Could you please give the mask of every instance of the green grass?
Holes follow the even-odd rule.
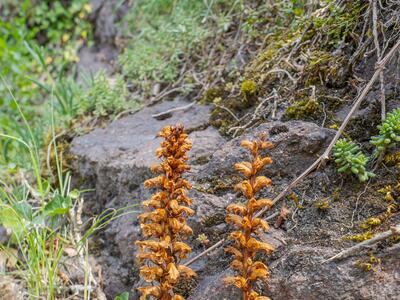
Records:
[[[220,31],[227,30],[232,12],[242,1],[212,1],[184,0],[179,1],[171,0],[140,0],[134,2],[133,6],[128,12],[123,21],[126,25],[125,36],[129,42],[119,59],[123,75],[144,90],[149,91],[154,83],[171,83],[178,78],[182,65],[186,62],[193,62],[192,55],[201,48],[208,38],[213,36]]]
[[[122,110],[135,106],[136,102],[128,101],[128,94],[122,77],[117,77],[115,82],[111,83],[103,72],[78,83],[73,64],[76,60],[77,50],[90,39],[91,28],[85,17],[91,8],[87,6],[88,1],[73,0],[63,6],[61,1],[43,1],[39,3],[28,0],[20,1],[8,0],[0,4],[0,65],[0,224],[12,232],[11,239],[5,244],[0,244],[0,255],[7,255],[15,260],[12,272],[6,273],[24,280],[30,299],[55,299],[63,296],[62,283],[59,274],[68,259],[64,249],[71,247],[76,250],[82,262],[80,266],[85,274],[84,299],[88,299],[90,282],[88,258],[88,240],[91,235],[122,215],[132,213],[133,206],[102,212],[99,217],[92,218],[82,225],[82,231],[76,237],[73,216],[77,214],[83,193],[71,189],[71,178],[69,170],[64,169],[63,155],[64,145],[54,137],[61,131],[74,135],[80,122],[97,116],[106,119]],[[48,146],[52,150],[49,174],[42,171],[46,163]]]
[[[60,289],[63,285],[59,276],[61,269],[68,257],[64,252],[65,247],[73,248],[84,263],[87,255],[88,238],[95,232],[101,229],[113,220],[123,215],[133,213],[132,209],[135,205],[117,210],[110,210],[103,212],[100,216],[89,221],[76,231],[77,221],[73,218],[79,213],[82,196],[79,191],[70,189],[71,179],[69,172],[64,172],[56,140],[53,139],[53,147],[56,151],[56,185],[51,179],[42,176],[40,170],[41,162],[44,158],[38,147],[29,125],[26,121],[24,125],[31,134],[29,141],[19,137],[0,133],[0,140],[12,140],[20,144],[30,159],[27,169],[18,169],[19,176],[24,179],[18,181],[13,177],[3,178],[0,185],[0,224],[13,232],[8,244],[0,244],[0,254],[5,253],[15,258],[17,271],[10,273],[24,279],[31,299],[56,299],[62,291]],[[80,266],[85,274],[84,298],[88,300],[88,290],[90,266],[86,263]],[[18,103],[14,98],[15,104],[21,113],[21,119],[26,120]],[[54,137],[54,118],[51,126]],[[19,252],[11,251],[16,248]],[[85,228],[84,232],[79,231]]]

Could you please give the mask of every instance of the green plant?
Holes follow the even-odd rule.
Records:
[[[87,19],[87,15],[93,10],[88,0],[72,0],[67,2],[58,0],[52,1],[46,0],[36,3],[32,1],[24,13],[26,17],[27,26],[34,38],[41,44],[46,44],[50,53],[61,50],[62,56],[46,56],[48,62],[52,62],[55,60],[58,65],[62,65],[64,61],[70,62],[74,62],[78,61],[77,50],[90,38],[91,32],[91,26]]]
[[[52,185],[48,178],[43,176],[40,171],[41,162],[45,159],[38,147],[39,144],[17,101],[12,95],[13,100],[28,135],[26,140],[22,137],[0,133],[0,140],[12,141],[21,145],[18,155],[28,158],[23,166],[17,166],[6,177],[4,173],[0,182],[0,224],[11,231],[11,236],[7,244],[0,243],[0,251],[12,255],[16,262],[15,266],[18,270],[18,276],[25,280],[28,291],[32,298],[39,299],[55,299],[64,298],[59,295],[63,279],[60,274],[61,267],[67,258],[64,252],[66,247],[72,248],[80,257],[82,270],[85,275],[84,296],[86,300],[90,282],[90,267],[84,257],[87,253],[87,242],[90,235],[107,225],[111,221],[118,217],[132,212],[125,209],[105,211],[98,217],[93,219],[91,223],[79,224],[78,220],[83,204],[78,190],[70,190],[71,180],[70,172],[64,172],[63,165],[58,150],[57,142],[54,138],[54,118],[51,126],[53,134],[52,145],[55,150],[57,185]],[[10,251],[16,246],[18,247],[18,252]],[[18,180],[14,178],[13,173],[18,173]],[[86,228],[85,232],[81,232],[82,228]]]
[[[335,163],[337,164],[339,173],[352,173],[358,176],[359,181],[363,182],[375,176],[373,173],[366,170],[366,166],[368,159],[361,151],[358,145],[351,141],[347,141],[346,139],[339,139],[336,143],[333,149],[333,155],[335,158]]]
[[[37,143],[38,148],[41,148],[42,137],[49,131],[51,112],[54,108],[56,116],[55,121],[64,128],[69,127],[69,123],[76,114],[77,108],[76,101],[79,88],[72,75],[65,75],[71,73],[71,63],[75,62],[77,57],[77,50],[85,43],[90,43],[91,26],[86,17],[91,10],[88,0],[57,1],[36,1],[30,0],[18,1],[8,0],[0,4],[0,63],[1,67],[0,76],[0,129],[4,134],[17,135],[23,140],[30,140],[30,134],[15,103],[17,98],[24,111],[24,117],[31,125],[30,130]],[[7,139],[0,141],[0,165],[5,166],[19,166],[29,162],[30,158],[25,156],[26,151],[21,150],[21,144],[13,140]]]
[[[134,6],[128,13],[125,18],[130,32],[137,33],[130,38],[131,42],[120,57],[119,60],[123,68],[123,73],[128,76],[134,81],[139,83],[144,80],[152,80],[160,82],[171,82],[178,76],[179,66],[183,56],[189,56],[196,45],[208,35],[205,25],[201,23],[205,8],[203,1],[187,0],[180,1],[166,0],[140,0],[135,2]]]
[[[172,83],[180,76],[184,77],[184,71],[194,66],[197,72],[208,70],[211,58],[203,54],[207,46],[206,41],[220,33],[228,31],[232,16],[237,8],[241,6],[242,0],[228,1],[224,0],[210,1],[186,0],[139,0],[134,2],[133,6],[127,13],[123,21],[123,27],[127,45],[118,59],[122,69],[122,73],[138,87],[143,93],[150,93],[155,83]],[[184,91],[191,90],[193,79],[188,75]],[[217,51],[223,51],[221,44]]]
[[[302,119],[308,117],[315,117],[320,113],[321,109],[320,105],[317,100],[313,99],[306,99],[308,100],[303,100],[296,102],[292,105],[288,107],[284,113],[284,116],[288,119]]]
[[[115,297],[114,300],[129,300],[129,292],[125,292]]]
[[[98,116],[106,116],[111,114],[115,114],[127,108],[129,103],[126,100],[128,96],[128,92],[124,81],[121,75],[117,77],[114,82],[111,83],[104,72],[98,72],[92,79],[88,86],[88,90],[78,95],[77,106],[78,104],[78,113],[81,114],[89,113]]]
[[[375,136],[371,138],[371,143],[376,146],[378,152],[381,153],[385,151],[386,149],[394,147],[400,140],[400,108],[398,108],[387,114],[386,118],[381,125],[378,126],[379,131],[379,135]]]
[[[227,248],[224,250],[234,255],[234,259],[230,265],[234,269],[238,271],[239,275],[226,277],[224,280],[225,284],[233,285],[242,290],[243,300],[268,300],[268,297],[261,296],[255,291],[253,286],[256,281],[260,279],[264,280],[268,279],[269,273],[267,266],[260,261],[256,261],[256,254],[262,251],[268,254],[272,253],[273,247],[267,243],[258,241],[256,237],[258,230],[267,231],[270,225],[263,219],[256,217],[256,212],[263,208],[272,206],[272,201],[269,199],[261,199],[257,200],[255,196],[261,189],[272,184],[271,180],[264,176],[257,176],[264,166],[273,163],[269,156],[261,157],[259,151],[265,149],[269,149],[274,146],[262,138],[260,140],[252,141],[245,140],[241,142],[241,146],[250,151],[252,158],[251,162],[243,162],[235,164],[235,169],[244,175],[245,179],[234,188],[242,193],[247,200],[246,204],[230,204],[227,208],[227,213],[226,222],[235,225],[239,230],[233,231],[229,236],[235,241],[234,245]]]

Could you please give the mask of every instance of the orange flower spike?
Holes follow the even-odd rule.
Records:
[[[252,289],[254,282],[261,279],[266,280],[269,275],[268,268],[262,262],[254,261],[256,254],[261,251],[265,252],[269,254],[273,251],[273,247],[266,243],[261,242],[256,239],[257,234],[261,231],[268,231],[270,225],[265,220],[255,217],[255,214],[264,207],[271,207],[273,204],[270,199],[263,199],[257,200],[256,195],[260,190],[272,184],[272,180],[264,176],[256,176],[266,165],[272,164],[272,160],[269,156],[261,157],[259,151],[272,148],[275,146],[266,140],[266,136],[264,135],[257,140],[253,141],[245,140],[241,142],[241,146],[249,151],[252,157],[251,162],[241,162],[234,165],[235,169],[242,174],[245,179],[234,187],[236,191],[240,191],[247,200],[246,204],[230,204],[227,208],[227,212],[226,221],[234,225],[239,230],[231,232],[230,237],[236,242],[231,246],[226,248],[225,251],[231,253],[235,258],[229,266],[237,271],[238,276],[232,276],[224,279],[225,284],[233,285],[242,290],[243,300],[268,300],[268,297],[261,296]]]
[[[192,145],[182,125],[166,126],[156,136],[164,138],[156,152],[156,156],[162,160],[160,164],[150,167],[152,171],[161,175],[147,180],[144,184],[146,188],[156,188],[160,190],[149,199],[143,202],[143,206],[150,210],[138,216],[143,235],[153,239],[135,242],[139,249],[137,256],[138,261],[142,264],[139,275],[146,281],[153,285],[138,288],[141,294],[140,300],[151,298],[166,300],[185,300],[182,296],[174,294],[173,289],[181,277],[192,277],[196,275],[190,268],[179,264],[181,259],[185,259],[191,251],[190,247],[181,240],[192,234],[192,229],[186,224],[186,218],[195,213],[188,206],[192,201],[186,194],[191,187],[190,183],[182,178],[183,173],[190,169],[186,163],[188,159],[187,154]]]

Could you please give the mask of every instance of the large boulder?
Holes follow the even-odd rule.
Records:
[[[275,147],[263,153],[271,156],[273,163],[265,168],[264,173],[268,176],[273,178],[275,188],[280,184],[286,184],[291,179],[299,175],[313,163],[327,146],[333,137],[335,132],[331,130],[320,127],[314,123],[301,121],[291,121],[287,122],[275,121],[262,124],[255,128],[246,131],[243,136],[233,139],[225,144],[214,153],[209,163],[206,164],[196,176],[196,180],[211,190],[223,190],[224,185],[228,185],[230,190],[233,183],[236,183],[238,173],[233,169],[233,165],[238,162],[249,159],[248,151],[240,147],[241,140],[257,138],[261,134],[266,134]]]
[[[289,182],[309,167],[327,147],[335,132],[312,123],[300,121],[268,122],[248,130],[240,137],[227,141],[213,128],[208,125],[210,110],[208,106],[193,105],[187,109],[175,110],[159,119],[153,115],[187,105],[185,101],[177,99],[145,108],[135,114],[117,121],[104,129],[98,129],[73,141],[72,152],[80,158],[76,168],[75,181],[79,186],[96,189],[86,196],[86,213],[90,214],[134,204],[148,198],[151,193],[143,188],[142,182],[151,176],[150,166],[158,161],[153,155],[161,140],[153,137],[163,126],[180,122],[188,128],[194,146],[189,155],[192,170],[186,175],[194,185],[189,194],[193,201],[194,216],[188,220],[195,233],[188,241],[193,249],[192,257],[196,256],[209,246],[227,236],[232,228],[225,223],[225,208],[230,203],[244,200],[233,190],[233,185],[242,179],[232,167],[237,162],[248,159],[248,153],[239,146],[242,139],[251,139],[265,133],[276,147],[263,153],[272,156],[273,163],[264,169],[264,174],[272,178],[273,186],[262,191],[261,196],[272,197],[285,188]],[[338,176],[333,166],[328,164],[327,168],[318,170],[306,178],[294,191],[298,198],[298,204],[287,200],[286,205],[292,210],[292,214],[280,228],[274,228],[259,238],[274,245],[275,249],[271,257],[259,257],[269,265],[271,275],[268,283],[259,283],[255,288],[274,299],[397,299],[399,294],[399,252],[387,249],[379,253],[382,263],[377,271],[369,272],[355,268],[355,262],[360,258],[351,258],[338,262],[323,263],[325,259],[351,244],[342,239],[353,227],[343,226],[353,219],[358,206],[354,194],[365,189],[356,181]],[[121,292],[131,290],[131,299],[139,299],[134,289],[144,283],[138,278],[138,267],[134,262],[135,252],[134,241],[142,238],[135,212],[114,220],[104,231],[94,237],[91,244],[98,261],[103,267],[103,275],[106,295],[111,299]],[[238,299],[240,295],[236,289],[223,286],[222,278],[231,273],[228,266],[232,258],[220,247],[196,260],[191,266],[198,274],[196,281],[184,283],[177,289],[190,300]],[[368,216],[372,213],[379,213],[382,209],[374,201],[365,203],[358,216],[368,210]],[[321,210],[314,204],[320,199],[330,202],[327,209]],[[343,196],[332,196],[337,186],[342,186]],[[205,245],[197,238],[202,233],[210,240]],[[342,197],[347,201],[333,200]],[[137,212],[141,207],[134,207]],[[279,207],[270,212],[278,211]]]

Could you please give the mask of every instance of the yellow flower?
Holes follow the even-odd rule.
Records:
[[[83,6],[84,10],[88,13],[91,13],[92,12],[92,8],[91,4],[86,4]]]
[[[49,56],[45,58],[45,62],[47,66],[48,65],[52,63],[53,61],[52,57]]]
[[[70,35],[66,33],[65,32],[62,36],[62,42],[66,43],[70,38]]]
[[[80,34],[83,39],[87,39],[87,31],[85,30],[80,33]]]

